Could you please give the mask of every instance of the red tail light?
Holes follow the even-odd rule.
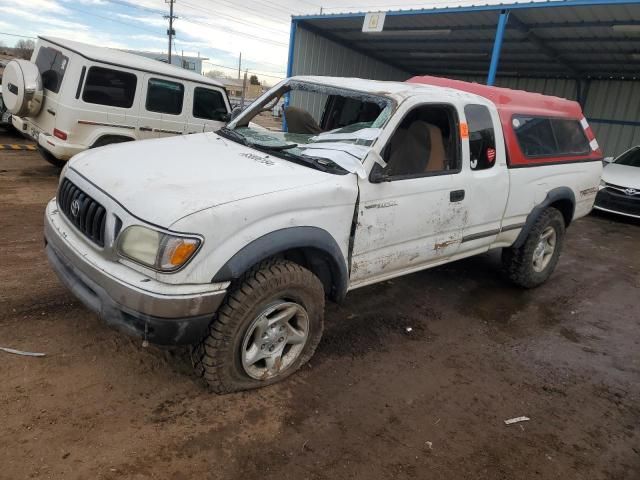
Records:
[[[53,131],[53,135],[58,138],[62,140],[67,140],[67,133],[57,129],[54,129]]]

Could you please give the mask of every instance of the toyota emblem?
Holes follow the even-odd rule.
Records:
[[[77,217],[79,213],[80,209],[80,203],[76,198],[71,204],[71,209],[70,207],[71,213],[74,217]]]
[[[626,188],[624,191],[625,194],[628,195],[635,195],[639,192],[638,191],[632,188]]]

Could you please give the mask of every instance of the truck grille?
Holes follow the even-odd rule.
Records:
[[[632,196],[606,188],[599,191],[595,201],[596,206],[609,210],[634,215],[640,216],[640,195]]]
[[[58,206],[69,220],[79,230],[87,237],[96,244],[102,247],[104,246],[104,241],[106,218],[106,209],[72,183],[72,182],[65,178],[62,182],[58,192]]]

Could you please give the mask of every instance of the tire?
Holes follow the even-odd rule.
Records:
[[[293,262],[284,260],[272,260],[261,263],[245,274],[231,289],[211,325],[207,337],[191,351],[195,372],[202,377],[213,391],[222,394],[263,387],[280,381],[294,373],[311,358],[322,336],[324,315],[324,289],[319,279],[308,270]],[[277,321],[288,316],[293,312],[293,316],[287,320]]]
[[[526,288],[534,288],[545,282],[553,272],[558,262],[565,236],[565,224],[563,216],[557,209],[550,207],[545,210],[536,220],[525,241],[520,247],[513,247],[502,249],[502,263],[506,275],[514,284]],[[553,250],[549,254],[550,240],[553,239]],[[543,235],[548,235],[544,239]]]
[[[46,150],[39,146],[37,147],[38,151],[45,160],[52,165],[57,168],[62,169],[67,162],[65,160],[61,160],[57,158],[52,154]]]

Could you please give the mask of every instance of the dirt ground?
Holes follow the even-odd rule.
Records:
[[[498,254],[488,254],[350,293],[343,305],[328,307],[325,336],[312,363],[285,383],[257,391],[225,396],[212,395],[192,376],[185,349],[142,348],[141,342],[106,327],[63,288],[48,266],[43,252],[42,219],[45,202],[55,194],[58,172],[32,152],[0,152],[0,346],[47,353],[45,358],[29,358],[0,352],[0,479],[91,479],[398,479],[489,480],[540,479],[639,480],[640,472],[640,224],[609,216],[591,215],[569,228],[565,250],[556,272],[547,284],[531,292],[514,288],[500,278]],[[503,420],[525,414],[531,421],[506,427]]]

